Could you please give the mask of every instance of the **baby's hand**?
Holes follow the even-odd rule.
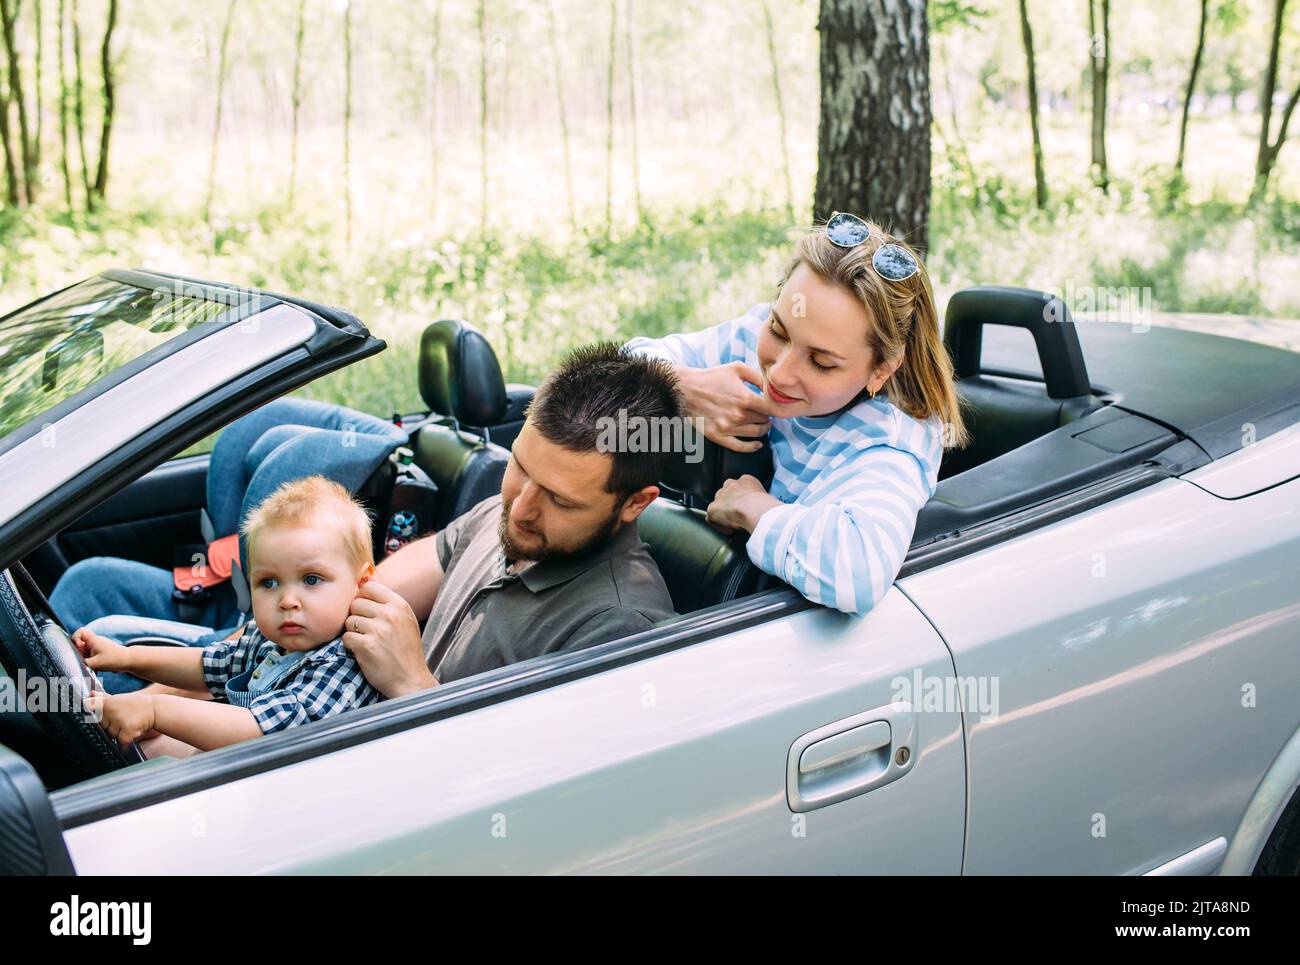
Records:
[[[128,669],[130,661],[130,649],[110,639],[94,633],[83,626],[72,634],[72,641],[90,669],[104,671],[119,671]]]
[[[88,712],[98,719],[107,732],[125,746],[154,730],[155,720],[153,696],[148,694],[132,693],[113,695],[96,692],[86,698],[85,705]]]

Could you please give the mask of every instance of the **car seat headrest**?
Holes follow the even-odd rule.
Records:
[[[419,388],[425,403],[434,412],[454,418],[462,424],[475,427],[490,426],[503,421],[508,405],[507,390],[496,355],[486,338],[468,323],[456,320],[438,320],[429,325],[421,337],[418,368]]]
[[[746,474],[756,476],[765,488],[770,487],[773,474],[773,466],[770,447],[765,440],[761,449],[754,452],[736,452],[705,439],[700,451],[675,453],[662,481],[665,486],[689,496],[697,503],[708,504],[726,479],[739,477]]]

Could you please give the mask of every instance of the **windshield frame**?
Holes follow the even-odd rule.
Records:
[[[244,323],[282,301],[256,289],[241,288],[129,270],[108,270],[60,289],[0,317],[0,324],[20,313],[28,311],[80,284],[100,278],[149,291],[170,291],[177,296],[224,303],[239,299],[215,318],[198,324],[179,333],[99,377],[89,384],[0,437],[0,456],[42,432],[45,426],[56,423],[89,402],[165,359],[206,338],[233,325]]]

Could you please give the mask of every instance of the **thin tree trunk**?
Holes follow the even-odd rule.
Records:
[[[773,89],[779,125],[779,134],[783,168],[783,174],[786,193],[786,206],[789,219],[794,220],[794,206],[789,154],[787,143],[787,124],[780,78],[779,60],[776,52],[774,27],[768,0],[762,0],[762,8],[765,22],[766,36],[772,72]]]
[[[636,86],[634,8],[634,0],[627,0],[625,31],[627,58],[627,75],[629,90],[633,184],[638,223],[644,221],[639,165],[638,132]]]
[[[480,173],[481,191],[480,236],[486,239],[488,210],[488,105],[487,82],[487,35],[485,11],[485,0],[478,0],[477,11],[477,21],[480,43],[480,69],[479,73],[480,119],[479,129],[480,139]]]
[[[1041,209],[1045,208],[1047,203],[1047,193],[1039,126],[1039,107],[1032,33],[1027,8],[1027,0],[1018,0],[1023,42],[1026,54],[1029,108],[1032,138],[1032,146],[1034,165],[1036,206]]]
[[[433,40],[431,64],[430,115],[430,171],[431,179],[430,202],[430,224],[436,223],[439,189],[440,138],[441,56],[441,25],[442,5],[441,0],[436,0],[434,9]]]
[[[1208,10],[1208,0],[1200,0],[1200,16],[1197,42],[1187,85],[1180,125],[1179,139],[1175,167],[1175,175],[1181,177],[1184,164],[1186,139],[1190,112],[1196,81],[1202,61],[1206,35]]]
[[[85,141],[84,88],[84,78],[82,66],[78,0],[72,0],[71,13],[71,20],[73,32],[74,80],[74,117],[77,133],[81,172],[81,178],[85,196],[87,212],[94,212],[94,199],[90,177],[90,168],[87,158]]]
[[[65,29],[66,13],[65,0],[59,0],[58,9],[58,50],[57,65],[59,77],[59,114],[60,136],[60,157],[65,193],[65,202],[69,212],[73,211],[73,204],[68,152],[68,106],[69,94],[66,76],[66,58],[65,53],[66,33]]]
[[[547,0],[548,26],[548,35],[551,52],[555,87],[562,138],[568,208],[573,232],[576,236],[578,229],[574,192],[570,142],[565,95],[562,79],[559,49],[556,37],[556,29],[554,7],[554,0]]]
[[[925,247],[930,206],[931,125],[929,36],[925,0],[821,0],[818,28],[821,37],[820,64],[821,83],[818,162],[813,214],[819,221],[835,210],[853,212],[880,221],[918,247]]]
[[[28,205],[32,204],[35,199],[33,152],[15,34],[15,24],[20,8],[20,0],[0,0],[0,18],[2,22],[5,46],[9,62],[9,98],[17,107],[19,143],[22,163],[23,194]]]
[[[103,113],[98,163],[94,187],[97,200],[102,203],[105,199],[108,179],[110,142],[114,113],[114,74],[111,59],[111,41],[116,22],[118,4],[117,0],[109,0],[106,28],[101,48],[101,65],[103,84]]]
[[[33,169],[39,174],[41,159],[43,135],[43,55],[44,51],[42,21],[42,12],[43,0],[33,0],[35,39],[35,85],[34,96],[35,130],[33,145]]]
[[[299,0],[296,19],[294,58],[291,94],[291,138],[290,167],[287,202],[288,210],[293,211],[295,199],[301,98],[301,69],[303,45],[305,32],[305,12],[306,0]]]
[[[1300,96],[1300,85],[1290,98],[1284,109],[1280,128],[1276,140],[1271,143],[1269,137],[1272,113],[1272,102],[1276,92],[1280,38],[1283,26],[1286,0],[1275,0],[1275,10],[1270,47],[1270,55],[1261,96],[1262,115],[1254,185],[1250,199],[1252,204],[1263,196],[1278,154],[1285,140],[1290,120]]]
[[[206,224],[211,225],[211,207],[214,196],[218,156],[219,138],[223,108],[223,98],[227,69],[227,58],[228,44],[238,0],[229,0],[220,43],[214,120],[211,144],[207,191],[203,208],[203,216]]]
[[[345,90],[343,127],[343,173],[345,204],[345,245],[350,249],[352,237],[352,198],[350,153],[353,85],[352,72],[351,19],[352,6],[351,0],[344,0],[344,36]]]
[[[4,77],[0,75],[0,145],[3,149],[6,181],[6,203],[12,207],[17,207],[20,203],[18,163],[15,158],[9,121],[9,93]],[[0,53],[4,47],[0,44]]]
[[[606,104],[607,126],[606,161],[606,197],[605,216],[606,238],[610,237],[612,233],[613,150],[614,132],[614,86],[617,26],[617,0],[610,0],[610,11],[609,56],[607,74],[607,93]]]
[[[1101,14],[1101,34],[1096,33],[1096,7],[1099,0],[1088,0],[1090,37],[1090,69],[1092,84],[1091,164],[1094,181],[1104,192],[1108,190],[1109,179],[1105,137],[1109,62],[1109,0],[1100,0]]]

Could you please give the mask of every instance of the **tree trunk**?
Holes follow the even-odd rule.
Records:
[[[212,134],[207,192],[203,208],[203,217],[206,224],[211,225],[211,207],[214,195],[218,156],[219,137],[223,108],[223,96],[227,70],[227,58],[228,44],[236,8],[237,0],[229,0],[220,43],[214,121]]]
[[[42,12],[43,0],[34,0],[35,58],[34,100],[35,128],[33,147],[33,170],[40,173],[43,134],[43,55],[44,51],[42,21]]]
[[[1184,164],[1186,138],[1192,101],[1203,54],[1206,36],[1208,9],[1208,0],[1200,0],[1200,17],[1197,43],[1187,85],[1181,120],[1175,171],[1176,176],[1181,177]]]
[[[114,85],[113,66],[111,60],[111,41],[116,22],[118,5],[117,0],[109,0],[106,26],[101,49],[101,64],[103,84],[103,113],[98,164],[94,186],[95,195],[101,204],[105,199],[108,178],[110,141],[114,114]]]
[[[90,169],[87,158],[85,140],[84,98],[83,94],[84,82],[81,52],[78,0],[72,0],[71,13],[71,20],[73,32],[74,80],[74,117],[77,134],[82,183],[85,195],[87,212],[94,212],[94,198],[90,176]]]
[[[68,106],[69,94],[66,76],[66,61],[65,52],[66,34],[65,29],[66,13],[65,0],[59,0],[58,9],[58,50],[57,65],[59,77],[59,114],[60,136],[60,157],[65,193],[65,202],[69,212],[73,211],[73,204],[68,149]]]
[[[635,40],[633,15],[634,11],[634,0],[627,0],[625,31],[627,56],[627,73],[629,93],[633,184],[638,223],[644,220],[639,169],[637,102],[636,93]]]
[[[301,69],[305,27],[305,12],[306,0],[299,0],[296,19],[294,57],[291,93],[291,136],[290,167],[287,202],[288,210],[293,211],[295,198],[301,98]]]
[[[764,17],[767,43],[771,65],[773,88],[779,126],[779,133],[786,198],[787,216],[793,222],[795,216],[789,155],[787,143],[786,118],[780,79],[779,60],[776,52],[775,33],[768,0],[761,0]]]
[[[605,220],[606,238],[612,237],[613,148],[614,136],[614,85],[616,52],[617,0],[610,0],[610,18],[609,51],[606,91],[607,138],[606,149],[606,195]]]
[[[19,0],[0,0],[0,18],[2,22],[5,47],[9,63],[9,98],[17,107],[19,146],[21,157],[23,194],[27,204],[32,204],[35,199],[35,177],[33,151],[15,35],[15,24],[19,10]]]
[[[9,94],[4,78],[0,76],[0,146],[3,150],[5,166],[6,186],[6,203],[12,207],[17,207],[20,203],[18,163],[15,159],[9,122]],[[0,52],[4,48],[0,46]]]
[[[1271,124],[1272,102],[1276,92],[1280,38],[1283,26],[1286,0],[1275,0],[1275,12],[1271,38],[1270,55],[1261,96],[1262,115],[1254,185],[1250,199],[1251,203],[1258,201],[1264,194],[1277,156],[1286,137],[1290,119],[1300,98],[1300,85],[1294,92],[1285,106],[1276,140],[1270,143],[1269,135]]]
[[[1018,0],[1023,42],[1026,54],[1029,109],[1032,138],[1032,146],[1034,165],[1036,206],[1043,210],[1047,203],[1047,194],[1041,142],[1039,130],[1039,109],[1032,33],[1027,8],[1027,0]]]
[[[1088,0],[1090,37],[1090,69],[1092,85],[1091,165],[1094,181],[1104,192],[1108,190],[1109,177],[1105,143],[1107,95],[1109,66],[1109,0]],[[1096,30],[1096,7],[1099,1],[1101,10],[1101,34]]]
[[[930,204],[930,147],[929,42],[925,0],[821,0],[819,21],[821,93],[814,218],[825,219],[835,210],[854,212],[882,223],[917,247],[925,248]]]
[[[430,203],[430,224],[435,224],[437,215],[439,186],[440,141],[441,53],[441,25],[442,5],[441,0],[436,0],[434,10],[432,55],[431,56],[431,85],[429,97],[430,109],[430,167],[431,180]]]
[[[488,208],[488,114],[487,61],[487,33],[485,11],[485,0],[478,0],[477,11],[477,20],[480,44],[479,84],[480,104],[479,132],[480,140],[480,171],[481,193],[480,236],[485,239],[487,232]]]
[[[343,184],[345,204],[345,246],[350,249],[352,237],[352,199],[350,153],[353,85],[352,73],[351,16],[352,5],[350,0],[344,0],[344,15],[343,28],[345,75],[345,87],[343,125]]]
[[[554,7],[554,0],[547,0],[548,26],[548,34],[554,73],[554,80],[563,145],[563,153],[568,206],[571,224],[574,235],[578,233],[572,171],[570,139],[567,115],[566,101],[562,79],[559,48],[557,43]]]

